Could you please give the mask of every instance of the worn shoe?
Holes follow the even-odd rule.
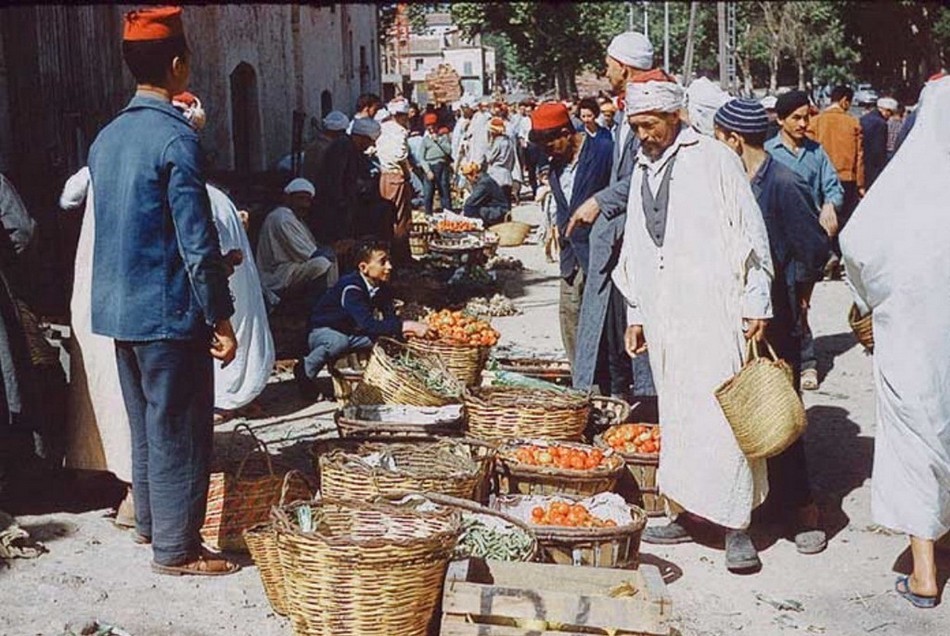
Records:
[[[923,609],[929,609],[934,608],[937,604],[937,596],[924,596],[913,593],[910,588],[909,580],[910,576],[902,576],[897,578],[895,585],[895,591],[902,597],[918,608]]]
[[[819,386],[818,374],[816,369],[804,369],[801,374],[801,386],[802,390],[817,390]]]
[[[117,508],[115,517],[113,523],[120,528],[135,528],[135,522],[134,503],[132,489],[129,488],[126,496],[122,501]]]
[[[759,569],[761,565],[757,550],[746,532],[739,530],[727,530],[725,537],[726,567],[731,572],[746,572]]]
[[[796,532],[794,537],[794,541],[797,551],[801,554],[808,555],[817,554],[823,551],[827,548],[827,537],[825,531],[817,528],[803,529]]]
[[[672,545],[692,542],[693,538],[688,529],[682,524],[676,521],[672,521],[664,526],[655,526],[647,527],[643,532],[641,539],[644,543],[659,545]]]
[[[308,401],[315,401],[319,400],[321,395],[313,380],[306,376],[303,360],[298,360],[293,369],[294,376],[301,398]]]
[[[189,575],[200,576],[222,576],[238,572],[242,568],[239,564],[209,553],[202,553],[196,559],[183,564],[171,566],[152,562],[151,567],[154,573],[177,576]]]

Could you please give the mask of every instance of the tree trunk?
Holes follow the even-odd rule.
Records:
[[[802,56],[797,56],[796,60],[797,64],[798,72],[798,90],[803,91],[806,89],[805,74],[805,61]]]
[[[570,68],[565,71],[567,78],[569,92],[571,97],[575,96],[579,94],[576,83],[576,68]]]
[[[769,91],[773,96],[777,91],[777,78],[779,62],[779,55],[778,51],[773,51],[770,56],[769,65],[770,72]]]

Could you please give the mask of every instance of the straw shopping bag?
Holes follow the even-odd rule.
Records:
[[[246,424],[240,423],[233,429],[236,436],[242,428],[253,440],[256,446],[247,452],[234,473],[229,471],[213,472],[210,477],[206,514],[201,533],[203,540],[215,549],[247,552],[247,547],[242,533],[246,529],[268,520],[271,508],[284,499],[289,501],[309,499],[311,495],[309,485],[299,471],[275,473],[266,444],[257,437]],[[246,470],[250,457],[260,450],[268,468],[266,474],[255,473]]]
[[[721,385],[714,393],[743,453],[750,459],[772,457],[778,455],[799,438],[807,424],[803,402],[794,388],[791,367],[777,356],[770,344],[766,343],[771,358],[759,356],[758,347],[750,340],[746,363],[736,375]]]

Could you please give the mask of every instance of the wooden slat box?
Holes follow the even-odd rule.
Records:
[[[470,559],[450,564],[444,587],[442,610],[441,636],[587,636],[593,634],[616,636],[669,636],[672,603],[657,567],[644,565],[637,570],[613,570],[600,568],[531,563],[512,563]]]

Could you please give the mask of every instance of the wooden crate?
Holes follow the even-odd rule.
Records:
[[[653,566],[642,566],[637,570],[618,570],[531,563],[512,563],[471,559],[451,563],[447,574],[442,602],[441,636],[588,636],[595,634],[618,636],[669,636],[672,603],[658,569]],[[633,595],[612,597],[610,592],[622,586],[636,590]]]

